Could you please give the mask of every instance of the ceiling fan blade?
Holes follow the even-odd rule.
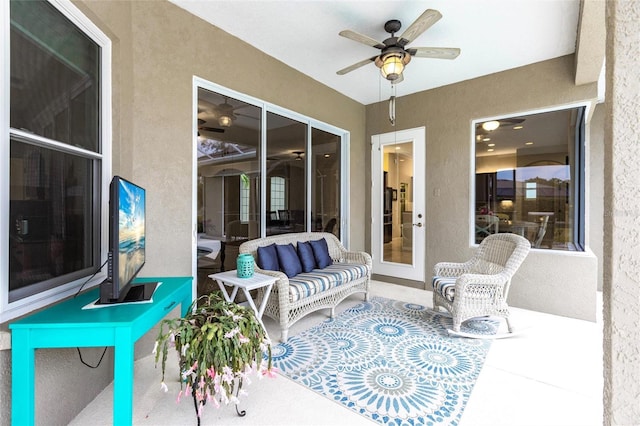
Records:
[[[502,119],[497,120],[502,124],[508,125],[515,124],[519,124],[525,121],[525,119],[519,118],[506,118]]]
[[[418,47],[416,48],[410,48],[405,50],[411,55],[417,57],[427,58],[448,59],[454,59],[459,56],[461,50],[458,48],[448,48],[426,47]]]
[[[199,127],[198,129],[203,131],[219,133],[224,133],[225,131],[225,130],[220,128],[204,127]]]
[[[356,69],[375,61],[375,59],[379,56],[375,56],[370,58],[369,58],[354,64],[338,71],[337,72],[338,75],[343,75]]]
[[[256,120],[259,120],[260,118],[246,114],[239,113],[235,113],[236,116],[239,116],[248,118]]]
[[[362,34],[355,32],[351,30],[344,30],[340,32],[339,31],[339,35],[352,40],[356,41],[375,48],[382,49],[386,46],[385,45],[372,38]]]
[[[403,47],[412,41],[443,17],[439,11],[432,9],[428,9],[419,17],[406,29],[398,40],[398,44]]]

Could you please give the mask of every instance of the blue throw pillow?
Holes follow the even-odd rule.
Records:
[[[257,263],[260,268],[264,270],[270,270],[279,271],[280,269],[276,248],[276,244],[274,243],[270,245],[263,247],[258,247],[257,252]]]
[[[279,263],[282,271],[290,278],[302,272],[302,267],[297,253],[293,244],[290,243],[286,245],[276,245],[276,249]]]
[[[309,242],[298,242],[297,247],[298,254],[302,267],[302,272],[310,272],[316,267],[316,263],[314,255],[313,250]]]
[[[323,238],[319,240],[310,241],[313,251],[317,266],[317,267],[321,269],[334,263],[329,255],[327,241]]]

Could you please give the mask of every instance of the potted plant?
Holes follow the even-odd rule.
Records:
[[[218,408],[221,403],[227,404],[231,402],[238,404],[240,396],[247,393],[241,390],[245,381],[250,384],[249,377],[252,373],[260,377],[264,376],[275,377],[275,370],[271,362],[271,346],[266,332],[251,310],[237,304],[226,302],[218,292],[200,297],[194,301],[185,317],[166,319],[160,323],[160,329],[154,349],[156,366],[162,356],[162,390],[169,391],[165,381],[165,371],[167,356],[170,349],[174,347],[178,354],[181,388],[178,397],[178,401],[184,396],[192,394],[199,426],[202,412],[205,403],[209,402]],[[237,414],[243,416],[245,412],[239,412],[236,404]]]

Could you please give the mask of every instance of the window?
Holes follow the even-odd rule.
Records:
[[[0,313],[2,319],[8,319],[57,300],[76,289],[80,281],[98,271],[105,245],[101,237],[105,192],[102,185],[109,180],[104,175],[110,173],[108,134],[110,112],[108,96],[110,41],[68,1],[23,1],[11,0],[8,6],[10,26],[9,37],[3,34],[1,41],[10,53],[10,72],[3,71],[2,80],[10,79],[10,96],[3,96],[3,111],[9,110],[9,126],[4,128],[1,157],[10,167],[3,174],[2,180],[9,183],[0,194],[3,206],[7,206],[0,229],[4,254]]]
[[[248,176],[243,173],[240,177],[240,218],[241,222],[249,222],[249,213],[250,191],[250,181]]]
[[[286,208],[285,201],[285,178],[275,176],[270,178],[270,202],[271,210],[274,211],[284,210]]]
[[[537,183],[535,182],[525,182],[525,198],[528,200],[535,200],[536,198],[537,193],[536,188],[537,190]]]
[[[479,242],[487,235],[486,224],[488,220],[493,224],[490,232],[509,232],[521,234],[530,240],[534,248],[579,251],[584,250],[584,190],[584,106],[566,109],[495,120],[500,124],[496,130],[485,130],[484,121],[476,122],[475,130],[476,189],[475,194],[475,241]]]

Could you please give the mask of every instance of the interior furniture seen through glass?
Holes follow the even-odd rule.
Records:
[[[534,248],[578,251],[584,249],[584,107],[573,108],[475,123],[475,135],[475,242],[479,243],[489,234],[508,232],[519,234],[528,238]]]
[[[262,107],[203,88],[198,88],[198,230],[202,237],[219,239],[225,243],[225,258],[235,261],[237,247],[244,241],[262,236],[308,231],[328,231],[340,237],[341,193],[341,152],[342,136],[311,125],[307,122],[267,110],[264,124]],[[262,144],[262,126],[266,127],[266,141]],[[262,145],[266,147],[265,153],[260,152]],[[231,264],[222,267],[227,269]]]

